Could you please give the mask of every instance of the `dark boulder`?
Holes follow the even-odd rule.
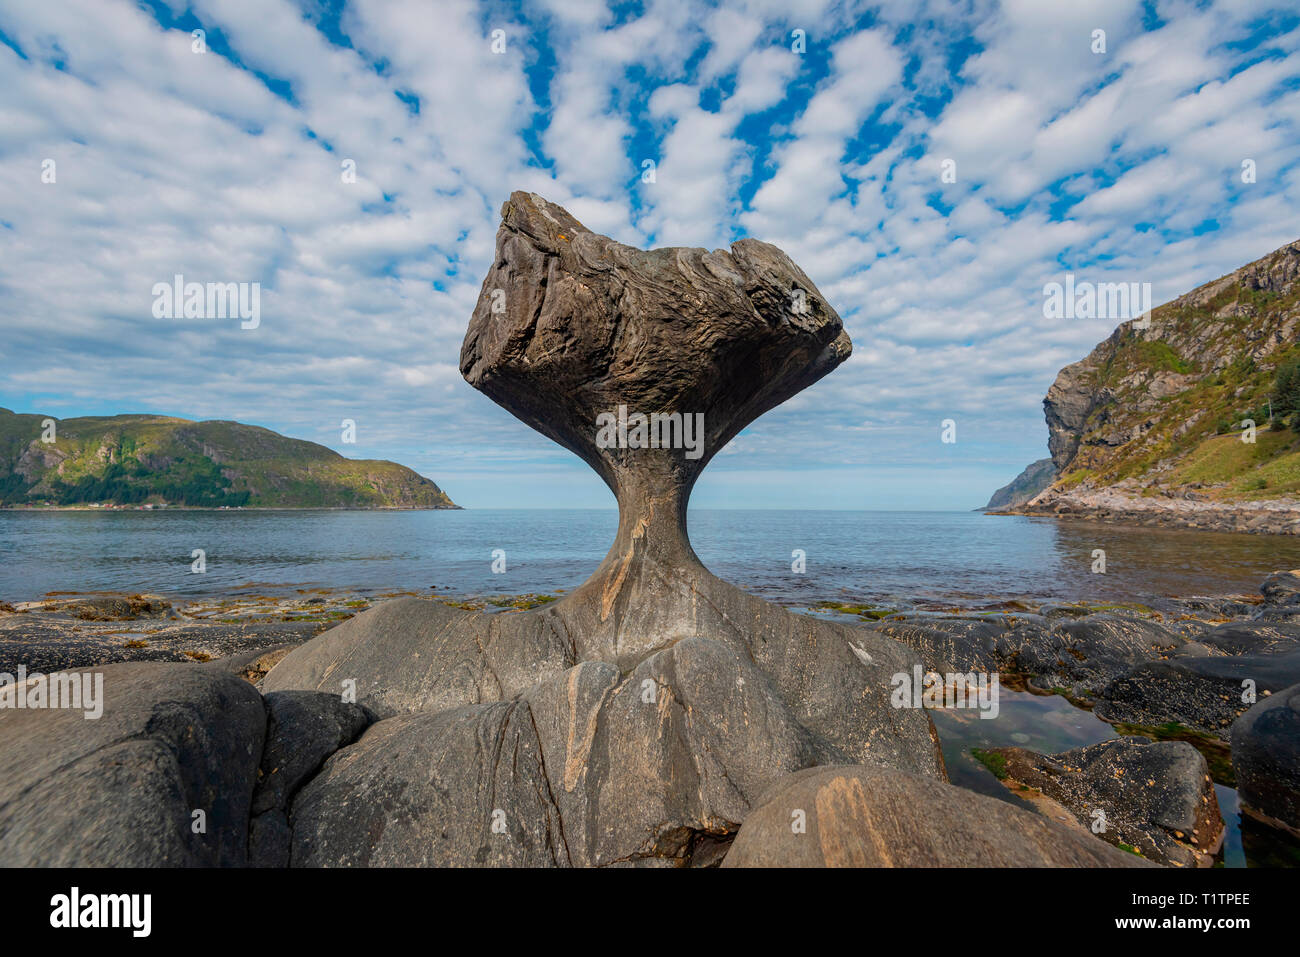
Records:
[[[1264,598],[1265,604],[1269,606],[1300,606],[1300,570],[1275,571],[1264,580],[1259,589]]]
[[[248,863],[250,867],[273,868],[289,867],[290,861],[292,833],[289,827],[285,811],[277,808],[253,817],[249,826],[249,840]]]
[[[1112,682],[1103,691],[1094,713],[1105,720],[1152,727],[1175,721],[1191,729],[1226,738],[1233,721],[1266,693],[1277,693],[1300,680],[1300,650],[1277,654],[1181,656],[1142,665]]]
[[[1265,822],[1285,829],[1300,837],[1300,683],[1262,699],[1233,723],[1231,731],[1232,762],[1244,810]]]
[[[1005,759],[1003,784],[1034,806],[1039,795],[1066,808],[1082,826],[1111,845],[1135,847],[1147,860],[1180,866],[1210,866],[1222,841],[1224,826],[1205,758],[1191,745],[1180,740],[1154,743],[1143,737],[1123,737],[1049,756],[1018,748],[999,748],[991,751]]]

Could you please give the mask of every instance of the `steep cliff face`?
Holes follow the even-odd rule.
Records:
[[[1043,400],[1056,481],[1024,508],[1029,511],[1109,513],[1170,511],[1168,500],[1200,504],[1171,511],[1216,515],[1208,524],[1218,527],[1249,525],[1263,510],[1273,516],[1246,530],[1280,531],[1291,522],[1290,511],[1300,508],[1300,435],[1275,420],[1270,429],[1271,401],[1277,367],[1300,358],[1300,242],[1296,242],[1153,310],[1148,325],[1126,321],[1082,360],[1063,369]],[[1199,524],[1193,519],[1171,519],[1170,524]],[[1231,519],[1234,510],[1245,518]]]
[[[385,461],[347,459],[324,446],[283,436],[267,429],[229,421],[202,421],[146,415],[58,419],[0,409],[0,505],[37,504],[162,504],[195,506],[456,508],[437,484],[404,466]],[[52,435],[43,424],[53,420]]]

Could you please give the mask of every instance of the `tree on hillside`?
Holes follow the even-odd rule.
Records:
[[[1282,421],[1300,411],[1300,359],[1282,365],[1277,369],[1272,399],[1274,416]],[[1296,415],[1292,422],[1293,429],[1300,432],[1300,415]]]

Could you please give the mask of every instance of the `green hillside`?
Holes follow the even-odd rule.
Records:
[[[57,419],[54,443],[42,442],[43,420],[54,417],[0,409],[0,505],[78,505],[95,504],[227,507],[457,508],[436,484],[408,468],[389,461],[348,459],[321,445],[283,436],[266,429],[230,421],[196,421],[152,415],[127,415]]]
[[[1295,497],[1300,491],[1300,415],[1278,401],[1277,371],[1300,358],[1300,243],[1294,243],[1154,310],[1148,328],[1125,322],[1085,359],[1062,370],[1044,402],[1050,434],[1049,445],[1058,476],[1054,492],[1068,494],[1113,487],[1144,496],[1194,490],[1201,499],[1224,502]],[[1243,422],[1253,420],[1257,429],[1254,442],[1242,442]]]

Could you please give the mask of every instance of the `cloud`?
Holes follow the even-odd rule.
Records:
[[[137,411],[242,419],[334,445],[342,417],[358,421],[360,442],[346,454],[392,458],[420,468],[468,505],[543,504],[552,499],[509,476],[580,474],[585,467],[462,383],[457,367],[461,337],[492,256],[500,202],[522,187],[568,206],[587,226],[632,244],[722,245],[749,234],[786,248],[846,320],[856,352],[839,371],[752,425],[710,470],[710,502],[733,482],[752,505],[756,476],[811,468],[842,477],[838,500],[886,506],[905,499],[860,490],[882,468],[906,472],[909,498],[972,507],[1044,448],[1040,401],[1057,370],[1111,332],[1107,321],[1052,322],[1041,317],[1041,285],[1071,271],[1097,281],[1150,281],[1162,302],[1294,239],[1300,198],[1300,26],[1280,3],[1107,0],[1069,6],[1024,0],[854,4],[653,0],[634,8],[565,0],[520,8],[456,1],[348,0],[333,19],[322,6],[285,0],[203,0],[166,6],[118,0],[69,0],[0,8],[0,311],[5,339],[0,405],[61,415]],[[260,281],[263,325],[154,319],[150,289],[178,273],[197,281]],[[939,421],[958,418],[959,445],[939,448]],[[602,486],[574,479],[572,488],[605,505]],[[207,30],[208,52],[193,52],[193,28]],[[804,30],[807,50],[791,50],[791,30]],[[1241,181],[1242,161],[1256,164],[1257,182]],[[56,162],[56,182],[40,181],[45,160]],[[941,178],[943,159],[955,160],[956,181]],[[640,180],[645,159],[655,161],[655,182]],[[1106,30],[1106,52],[1093,52],[1096,29]],[[505,52],[494,52],[493,30],[504,30]]]

